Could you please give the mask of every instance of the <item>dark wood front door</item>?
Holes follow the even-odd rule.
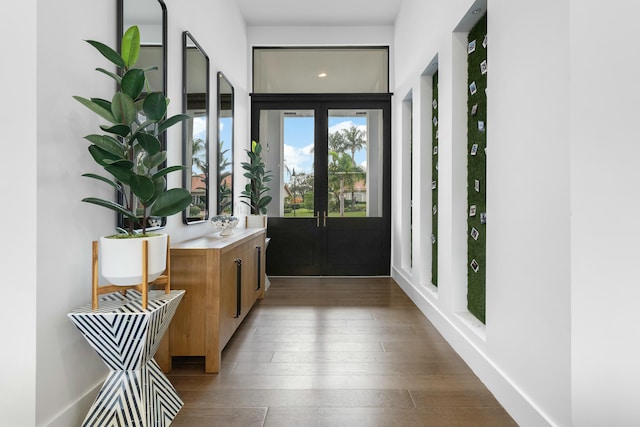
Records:
[[[252,96],[252,137],[268,147],[274,168],[274,180],[271,184],[274,201],[270,207],[267,234],[270,240],[267,252],[267,274],[276,276],[309,275],[319,276],[364,275],[389,275],[390,268],[390,95],[331,96],[321,95]]]

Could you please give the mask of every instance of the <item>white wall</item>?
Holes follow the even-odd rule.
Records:
[[[34,124],[37,117],[36,100],[36,0],[28,0],[11,5],[11,13],[6,12],[0,15],[0,51],[5,65],[0,68],[0,90],[3,100],[0,104],[0,142],[4,148],[0,169],[0,194],[2,198],[2,208],[0,212],[0,223],[4,224],[0,246],[0,267],[4,300],[0,316],[0,338],[4,348],[0,356],[0,412],[3,424],[18,427],[35,425],[36,387],[35,379],[36,353],[36,217],[37,213],[36,186],[36,174],[28,171],[35,166],[36,144],[36,129]]]
[[[395,28],[395,92],[401,94],[420,87],[420,75],[437,53],[439,66],[439,219],[439,285],[436,299],[413,270],[403,268],[405,260],[395,257],[393,275],[519,423],[523,425],[571,425],[571,356],[569,123],[569,1],[545,0],[524,6],[519,2],[497,0],[489,1],[488,22],[488,132],[487,317],[485,327],[466,312],[466,64],[465,35],[452,33],[472,4],[471,0],[443,1],[404,0]],[[394,168],[399,167],[401,134],[400,99],[396,96],[394,104]],[[394,185],[394,217],[401,216],[408,205],[407,189],[399,187],[397,178]],[[394,221],[394,244],[408,238]],[[426,221],[430,221],[430,211],[417,213]],[[415,131],[413,136],[431,132],[429,128]],[[430,191],[430,182],[423,182],[423,192]],[[414,116],[414,127],[422,122]],[[418,106],[415,112],[430,106]],[[424,100],[414,97],[414,104]]]
[[[37,13],[37,85],[37,210],[35,200],[18,203],[20,214],[4,222],[37,225],[37,242],[29,246],[37,246],[37,270],[33,255],[25,256],[24,275],[37,274],[37,339],[29,352],[29,345],[20,346],[25,364],[29,365],[29,354],[35,354],[37,364],[35,382],[37,405],[24,413],[35,413],[36,425],[79,426],[108,370],[66,317],[67,312],[90,301],[90,243],[100,235],[113,232],[115,219],[112,213],[79,201],[86,196],[111,197],[111,191],[99,183],[80,177],[82,173],[99,170],[89,156],[83,136],[96,131],[99,121],[87,110],[72,99],[72,95],[107,96],[114,90],[111,81],[93,69],[98,66],[109,67],[105,59],[83,40],[92,39],[115,45],[116,2],[65,0],[61,2],[39,1]],[[247,138],[245,125],[248,115],[246,41],[244,24],[233,2],[198,0],[167,1],[169,28],[168,96],[172,99],[169,109],[171,115],[181,111],[181,58],[182,30],[190,30],[211,58],[212,116],[215,120],[216,71],[223,70],[236,88],[236,139],[241,142]],[[185,227],[179,214],[168,219],[166,230],[175,242],[212,231],[207,223]],[[168,139],[170,164],[181,163],[181,126],[171,127]],[[36,178],[27,174],[19,178],[25,196],[35,197],[36,185],[29,186],[29,180]],[[27,135],[24,158],[29,158],[28,134],[36,116],[34,110],[23,130]],[[21,88],[27,99],[34,85],[26,72],[22,77],[26,86]],[[169,176],[169,186],[181,186],[179,173]],[[216,148],[216,125],[211,125],[211,145]],[[25,336],[32,335],[27,317]],[[30,71],[35,74],[36,66],[32,60]],[[19,161],[18,167],[34,162]],[[31,213],[37,216],[37,221],[28,219]],[[15,41],[15,35],[2,38]]]
[[[639,60],[636,52],[639,4],[622,0],[603,3],[595,0],[579,1],[571,0],[571,7],[571,193],[572,284],[571,288],[573,423],[577,426],[595,426],[610,425],[623,426],[640,425],[638,398],[640,394],[640,330],[637,317],[640,292],[637,268],[640,255],[638,217],[640,206],[638,179],[638,160],[640,156],[640,142],[638,136],[638,119],[640,112]]]

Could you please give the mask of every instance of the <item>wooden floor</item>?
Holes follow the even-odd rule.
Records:
[[[173,423],[173,427],[198,426],[349,426],[512,426],[516,425],[493,396],[394,282],[387,278],[324,279],[274,278],[265,299],[257,303],[224,351],[221,372],[216,375],[205,375],[203,360],[196,358],[174,358],[174,370],[168,375],[184,402],[184,406]]]

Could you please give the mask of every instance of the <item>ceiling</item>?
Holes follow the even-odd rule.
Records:
[[[314,0],[235,0],[248,26],[366,26],[393,25],[403,0],[324,0],[320,1]]]

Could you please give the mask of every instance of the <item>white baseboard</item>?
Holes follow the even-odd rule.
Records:
[[[105,377],[93,388],[89,390],[82,396],[72,404],[65,409],[53,419],[42,425],[48,427],[59,427],[80,426],[85,418],[97,396],[103,384]]]
[[[517,423],[522,426],[553,426],[554,424],[520,389],[517,385],[513,383],[473,341],[470,336],[464,333],[453,319],[449,317],[433,304],[427,296],[417,288],[398,270],[393,267],[391,276],[396,282],[462,358]],[[457,316],[459,322],[461,318],[456,313],[451,316]]]

